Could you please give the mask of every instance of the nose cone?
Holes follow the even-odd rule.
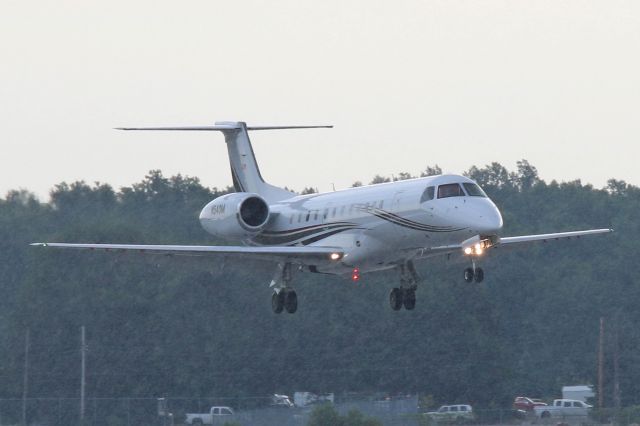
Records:
[[[503,226],[503,220],[499,210],[490,200],[485,200],[488,201],[481,206],[477,206],[473,228],[477,230],[479,234],[487,234],[491,235],[496,234],[500,231]]]

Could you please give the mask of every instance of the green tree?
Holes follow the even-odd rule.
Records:
[[[380,175],[375,175],[370,184],[377,184],[391,182],[391,179],[387,177],[384,177]]]
[[[437,164],[434,166],[428,166],[425,170],[421,172],[420,177],[424,177],[437,175],[441,175],[442,174],[442,170]]]

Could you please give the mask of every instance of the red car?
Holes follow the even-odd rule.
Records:
[[[547,404],[538,399],[529,398],[527,397],[516,397],[513,404],[514,409],[523,410],[529,412],[531,412],[535,406],[546,406]]]

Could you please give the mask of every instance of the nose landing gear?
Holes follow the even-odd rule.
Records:
[[[475,280],[476,283],[481,283],[484,278],[484,272],[482,268],[476,266],[475,261],[472,261],[472,267],[469,267],[464,270],[464,279],[467,283],[471,283]]]

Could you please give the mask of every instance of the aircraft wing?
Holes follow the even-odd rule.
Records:
[[[538,234],[522,236],[506,237],[501,237],[495,246],[497,247],[531,243],[536,242],[546,242],[564,239],[571,239],[576,238],[578,239],[585,236],[608,233],[613,232],[613,229],[594,229],[592,230],[587,230],[557,233],[543,234]]]
[[[491,244],[489,248],[511,247],[539,242],[545,243],[551,241],[555,241],[565,239],[578,239],[582,237],[613,232],[613,229],[608,229],[598,229],[566,232],[507,237],[500,237],[496,242]],[[417,258],[424,258],[442,255],[448,255],[462,252],[468,247],[473,247],[475,241],[468,244],[464,243],[415,249]]]
[[[261,260],[281,261],[285,260],[296,263],[307,264],[329,263],[339,261],[344,256],[344,252],[341,248],[308,246],[292,247],[259,247],[237,246],[202,246],[180,245],[141,245],[119,244],[90,244],[68,243],[31,243],[32,246],[72,249],[99,250],[117,252],[134,252],[148,254],[175,255],[200,256],[216,255],[229,256],[240,256],[244,258],[251,258]]]

